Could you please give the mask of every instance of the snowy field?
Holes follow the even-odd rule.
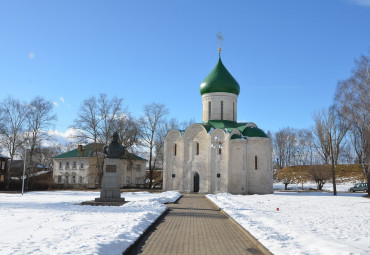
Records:
[[[82,206],[77,203],[94,199],[100,196],[100,192],[66,191],[49,191],[47,192],[29,192],[24,195],[18,194],[8,194],[0,193],[0,215],[1,219],[0,236],[0,254],[113,254],[120,254],[136,240],[167,208],[163,203],[176,201],[181,194],[175,192],[153,193],[144,192],[130,193],[122,193],[122,197],[126,197],[126,201],[133,201],[120,206]]]
[[[221,194],[207,196],[253,235],[273,253],[277,255],[286,254],[330,254],[370,254],[370,199],[364,197],[365,193],[340,193],[334,197],[332,193],[308,192],[280,192],[269,195],[252,195],[248,196]]]

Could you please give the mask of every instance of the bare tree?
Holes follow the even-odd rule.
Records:
[[[321,157],[325,164],[329,164],[330,149],[328,141],[328,123],[326,122],[329,122],[328,118],[328,114],[326,110],[322,109],[321,111],[315,111],[313,114],[313,119],[315,123],[315,125],[313,129],[313,132],[316,138],[316,148],[317,154]]]
[[[308,174],[312,180],[316,182],[317,188],[318,190],[322,190],[323,187],[326,182],[330,179],[331,175],[329,169],[323,165],[315,165],[308,168]]]
[[[53,104],[42,97],[37,96],[29,103],[29,108],[30,110],[26,120],[27,128],[25,135],[25,142],[29,150],[28,155],[30,167],[34,165],[34,156],[36,152],[40,153],[43,141],[51,139],[47,132],[48,129],[53,126],[53,125],[56,120],[56,116],[53,112]],[[30,168],[28,168],[27,175],[26,189],[28,189],[28,183],[30,172]]]
[[[340,113],[349,123],[351,127],[350,131],[352,135],[352,143],[358,159],[367,177],[368,184],[370,181],[370,172],[369,168],[370,164],[370,48],[367,56],[363,55],[357,60],[355,60],[355,65],[350,78],[338,82],[335,97],[335,102],[338,106]],[[370,196],[370,189],[368,193]]]
[[[96,173],[99,180],[99,186],[101,186],[103,171],[104,157],[102,157],[102,151],[103,145],[107,144],[110,139],[110,136],[114,133],[113,129],[115,126],[116,119],[123,114],[122,105],[123,99],[114,97],[109,99],[106,94],[99,94],[99,97],[91,97],[83,101],[80,107],[80,110],[77,117],[74,121],[72,127],[76,132],[75,138],[82,142],[92,142],[94,155],[95,157]]]
[[[159,155],[155,155],[155,150],[160,151],[160,148],[155,148],[160,146],[157,141],[158,141],[158,134],[161,128],[160,126],[164,124],[165,118],[168,113],[168,109],[162,104],[153,103],[144,106],[144,116],[140,118],[139,122],[141,127],[141,134],[140,134],[142,141],[142,145],[149,150],[149,177],[150,179],[149,184],[149,188],[153,187],[152,186],[153,172],[156,166],[157,160]]]
[[[6,150],[10,157],[10,163],[7,171],[6,172],[6,189],[9,189],[9,179],[11,171],[11,166],[13,162],[14,157],[18,149],[21,148],[23,141],[23,134],[25,129],[25,125],[24,125],[29,113],[29,108],[27,104],[11,97],[9,97],[2,101],[0,107],[0,111],[2,115],[3,123],[1,130],[0,141],[2,145]]]
[[[136,148],[140,146],[141,145],[140,140],[140,126],[137,120],[132,117],[129,113],[125,113],[115,119],[114,126],[114,130],[116,130],[119,134],[122,143],[125,147],[127,151],[135,152]]]
[[[349,128],[348,124],[338,112],[336,106],[331,106],[328,111],[324,110],[314,113],[315,128],[314,132],[318,139],[318,151],[319,153],[327,164],[329,157],[332,165],[332,172],[333,192],[335,196],[337,194],[336,189],[336,184],[334,167],[338,162],[339,156],[343,149],[345,145],[343,142]]]
[[[287,127],[280,130],[276,133],[275,132],[274,140],[273,144],[275,152],[279,159],[279,168],[285,168],[283,167],[294,165],[296,160],[297,142],[297,131],[289,127]]]
[[[289,167],[285,167],[287,168],[280,169],[275,173],[274,178],[276,181],[281,182],[284,184],[285,188],[285,190],[288,190],[288,185],[291,184],[298,183],[299,179],[301,178],[299,173],[295,171],[294,172],[294,168]]]

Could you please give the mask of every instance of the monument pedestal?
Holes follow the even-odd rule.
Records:
[[[120,185],[121,162],[119,158],[105,158],[104,163],[103,169],[103,173],[102,188],[100,194],[100,198],[95,198],[95,202],[125,202],[125,198],[121,198]]]

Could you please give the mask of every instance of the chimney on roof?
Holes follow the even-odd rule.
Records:
[[[83,150],[83,146],[82,145],[78,145],[78,152],[81,152]]]

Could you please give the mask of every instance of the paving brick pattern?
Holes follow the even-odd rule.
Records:
[[[244,233],[240,230],[206,198],[201,194],[186,194],[175,204],[167,204],[170,210],[163,220],[149,237],[133,252],[136,254],[148,254],[152,255],[159,254],[193,255],[212,254],[263,254],[248,238]]]

